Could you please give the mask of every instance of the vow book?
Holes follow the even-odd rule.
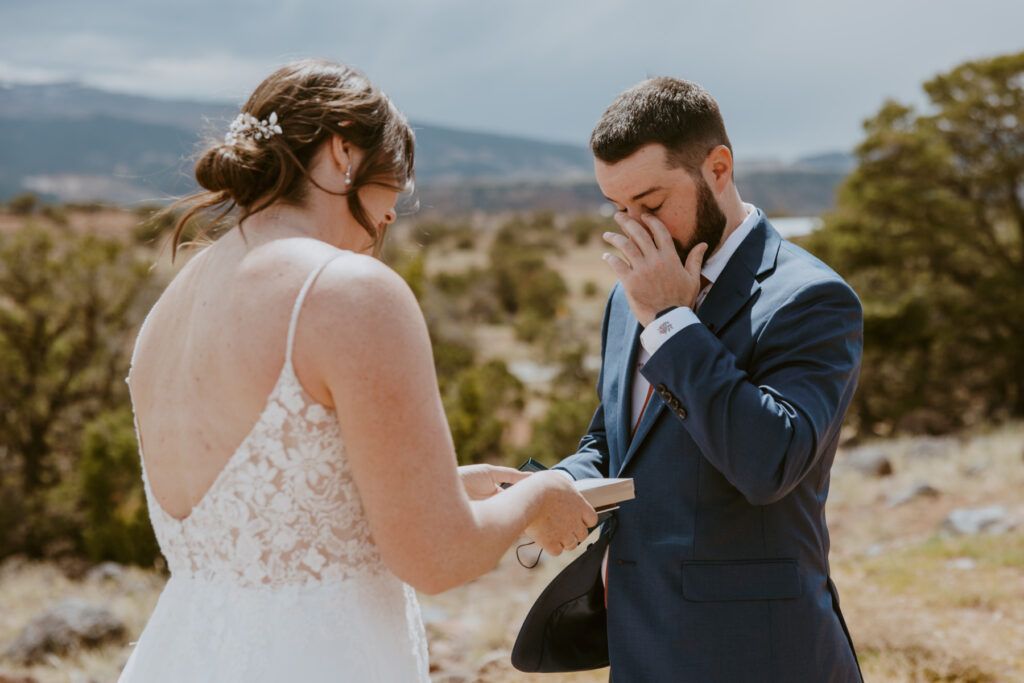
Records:
[[[597,512],[601,512],[616,509],[618,503],[636,498],[632,478],[585,478],[573,481],[576,488]],[[544,465],[530,457],[529,459],[517,468],[522,471],[535,472],[547,469]],[[502,484],[501,488],[507,488],[510,484]],[[604,517],[598,520],[603,521]]]
[[[597,512],[615,507],[621,502],[635,498],[633,478],[585,478],[575,481],[576,488]]]

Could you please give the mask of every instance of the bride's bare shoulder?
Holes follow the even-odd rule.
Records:
[[[318,310],[335,314],[342,314],[342,318],[352,321],[365,317],[374,318],[386,311],[420,312],[415,297],[406,282],[390,267],[373,257],[351,252],[342,252],[325,266],[310,293],[310,302]]]
[[[299,322],[299,336],[304,337],[306,346],[316,356],[337,354],[339,347],[346,349],[346,353],[372,356],[396,345],[418,343],[425,335],[425,323],[415,296],[404,280],[390,267],[373,257],[351,252],[339,252],[321,271],[307,295]]]

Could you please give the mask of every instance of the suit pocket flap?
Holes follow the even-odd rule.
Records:
[[[802,593],[796,559],[771,559],[767,560],[683,562],[683,596],[692,601],[735,601],[789,599],[797,598]]]

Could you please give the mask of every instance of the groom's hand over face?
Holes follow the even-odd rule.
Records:
[[[620,279],[633,313],[645,328],[659,311],[672,306],[694,307],[700,288],[700,271],[707,244],[703,242],[690,250],[685,266],[681,263],[672,238],[664,224],[653,215],[645,214],[641,217],[646,227],[621,212],[614,217],[624,234],[607,232],[603,236],[605,241],[619,250],[622,257],[605,253],[604,259]]]

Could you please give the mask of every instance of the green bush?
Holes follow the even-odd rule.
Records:
[[[67,210],[64,207],[47,205],[40,210],[41,215],[48,219],[58,227],[67,227],[69,224],[69,218]]]
[[[607,220],[598,217],[586,215],[580,215],[573,218],[568,225],[568,230],[574,241],[579,246],[583,246],[590,242],[593,236],[613,227],[609,225]]]
[[[559,235],[552,212],[542,211],[529,215],[517,215],[502,224],[496,234],[492,249],[505,249],[515,247],[524,247],[535,252],[555,255],[559,255],[564,251],[559,242]]]
[[[34,193],[23,193],[11,199],[8,205],[9,210],[16,215],[24,216],[29,215],[35,212],[39,205],[39,198]]]
[[[144,259],[119,241],[91,236],[78,236],[29,224],[17,231],[0,235],[0,469],[0,557],[19,552],[36,558],[81,549],[81,520],[76,516],[81,497],[73,479],[84,427],[102,413],[128,407],[125,381],[132,335],[139,313],[136,302],[151,274]]]
[[[440,389],[443,395],[462,372],[472,367],[476,356],[475,349],[469,345],[447,337],[442,336],[439,332],[431,330],[431,340],[435,367],[437,374]]]
[[[449,297],[462,297],[468,293],[476,278],[476,273],[462,272],[458,273],[440,272],[434,277],[434,282],[440,292]]]
[[[923,84],[931,103],[925,114],[891,101],[865,123],[866,138],[857,149],[858,166],[841,187],[838,208],[827,216],[824,227],[804,240],[804,244],[843,275],[860,295],[864,308],[864,359],[859,388],[850,409],[850,423],[862,433],[883,435],[901,431],[945,432],[969,425],[1024,416],[1024,310],[1019,299],[1024,287],[1024,126],[1024,52],[964,64]]]
[[[85,427],[78,467],[80,494],[84,517],[82,535],[85,552],[94,562],[105,560],[150,566],[159,555],[159,550],[150,522],[141,477],[138,446],[131,413],[126,408],[100,415]]]
[[[491,270],[495,293],[503,309],[508,313],[514,315],[521,312],[531,311],[542,319],[551,319],[562,308],[568,293],[567,285],[559,273],[548,266],[543,256],[539,251],[529,247],[508,246],[503,248],[492,248],[490,256]]]
[[[458,232],[455,237],[455,248],[464,251],[471,251],[476,245],[476,234],[471,228],[467,230]]]
[[[416,222],[413,226],[411,234],[411,239],[414,245],[424,248],[445,242],[453,242],[458,249],[471,249],[475,243],[476,231],[468,222],[450,222],[443,220],[429,219]]]
[[[518,457],[520,461],[531,457],[548,466],[576,452],[579,442],[586,432],[592,418],[598,402],[592,390],[587,394],[582,394],[577,397],[556,398],[552,400],[544,417],[533,423],[530,443],[519,450]]]
[[[538,344],[544,337],[545,330],[549,325],[545,318],[533,311],[527,310],[516,316],[513,328],[517,339],[530,344]]]
[[[425,268],[425,255],[422,251],[413,255],[409,255],[397,262],[393,264],[393,268],[406,282],[409,286],[417,300],[422,304],[424,296],[427,279]]]
[[[461,371],[445,396],[445,408],[459,463],[465,464],[503,461],[505,456],[504,437],[506,423],[502,416],[522,409],[524,390],[522,383],[510,373],[503,361],[493,360],[481,365],[468,368]]]

